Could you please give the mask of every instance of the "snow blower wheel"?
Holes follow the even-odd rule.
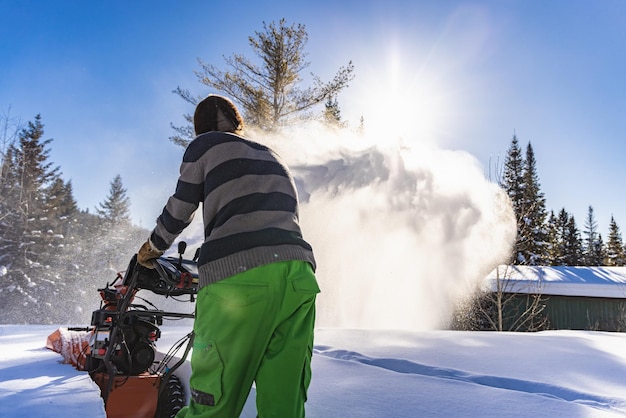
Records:
[[[182,384],[180,380],[177,376],[172,374],[165,382],[165,378],[161,383],[161,388],[160,388],[155,418],[174,418],[179,410],[186,404],[185,397],[185,392]]]

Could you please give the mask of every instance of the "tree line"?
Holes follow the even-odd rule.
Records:
[[[626,266],[626,251],[619,226],[611,215],[606,243],[598,229],[598,224],[594,213],[593,206],[589,206],[582,230],[579,229],[573,215],[563,208],[556,212],[547,210],[545,197],[541,189],[534,151],[529,141],[524,154],[515,134],[507,151],[501,176],[497,181],[511,200],[517,224],[517,235],[509,263],[517,265],[578,266]]]
[[[23,323],[68,323],[89,324],[92,311],[99,306],[98,288],[114,280],[121,257],[133,253],[149,232],[133,225],[130,218],[130,202],[119,175],[112,180],[108,196],[99,204],[94,213],[79,209],[74,195],[71,181],[64,181],[59,167],[55,167],[49,158],[51,139],[45,139],[43,123],[40,114],[22,126],[8,115],[3,115],[1,128],[0,205],[0,323],[18,324]]]

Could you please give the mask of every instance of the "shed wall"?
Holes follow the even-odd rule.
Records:
[[[545,328],[552,329],[592,330],[605,331],[626,331],[626,300],[609,298],[568,296],[542,295],[545,307],[542,313],[548,320]],[[514,318],[520,315],[527,299],[527,295],[514,295],[521,303],[515,308],[517,312],[506,312],[505,317]]]

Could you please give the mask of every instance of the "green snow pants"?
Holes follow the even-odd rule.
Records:
[[[284,261],[258,267],[203,287],[197,295],[190,383],[191,395],[190,404],[179,411],[177,418],[218,417],[239,418],[254,381],[256,383],[256,401],[258,417],[300,418],[305,416],[304,406],[311,377],[311,362],[315,313],[315,301],[319,288],[313,271],[309,263],[301,261]]]

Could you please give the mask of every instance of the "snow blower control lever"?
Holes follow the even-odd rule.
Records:
[[[181,242],[178,246],[179,254],[178,258],[172,257],[163,257],[153,260],[154,265],[154,269],[149,269],[137,264],[137,269],[141,271],[138,280],[138,287],[141,289],[149,290],[157,294],[168,296],[179,296],[185,294],[194,296],[197,292],[198,275],[197,270],[196,257],[192,260],[187,260],[182,257],[187,246],[185,242]]]

